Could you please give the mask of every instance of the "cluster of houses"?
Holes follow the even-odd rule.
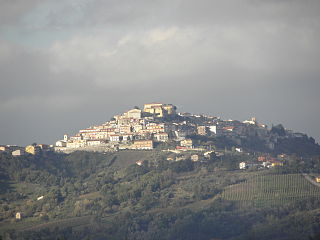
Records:
[[[76,135],[69,138],[69,135],[64,135],[64,139],[56,142],[55,147],[56,151],[63,151],[73,149],[81,150],[80,149],[96,148],[96,149],[105,147],[106,148],[115,147],[123,149],[154,149],[154,142],[166,142],[170,139],[175,128],[174,124],[170,124],[166,122],[159,121],[160,118],[163,118],[176,115],[176,107],[171,104],[152,103],[154,104],[145,104],[143,110],[136,108],[130,110],[120,115],[114,116],[111,121],[106,122],[100,125],[90,127],[85,129],[81,129]]]
[[[276,157],[276,158],[269,155],[262,155],[258,157],[256,162],[240,162],[239,165],[239,169],[244,170],[254,168],[270,168],[282,166],[284,165],[285,160],[287,156],[285,154],[281,154]]]
[[[42,152],[52,151],[54,150],[54,146],[53,145],[39,144],[32,144],[34,145],[29,145],[25,147],[18,146],[14,145],[6,145],[0,146],[0,152],[3,152],[11,154],[13,156],[23,156],[27,154],[36,155]]]
[[[155,103],[144,104],[143,110],[136,107],[120,115],[116,115],[111,120],[99,125],[80,130],[76,135],[72,136],[64,135],[63,140],[56,141],[55,148],[56,151],[91,150],[124,149],[153,149],[156,142],[166,142],[171,141],[180,142],[178,148],[186,150],[194,148],[192,140],[187,137],[191,135],[212,136],[225,136],[232,140],[236,145],[241,146],[242,141],[250,136],[259,137],[269,149],[273,149],[277,139],[271,132],[266,125],[258,123],[255,118],[241,122],[236,120],[223,120],[218,117],[203,115],[198,115],[187,113],[177,113],[177,107],[171,104]]]

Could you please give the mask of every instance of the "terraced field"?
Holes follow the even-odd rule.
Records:
[[[255,175],[241,183],[226,187],[222,194],[222,198],[236,202],[241,207],[252,207],[275,206],[283,205],[290,202],[311,198],[320,198],[320,188],[312,184],[299,174],[288,174],[284,175]]]

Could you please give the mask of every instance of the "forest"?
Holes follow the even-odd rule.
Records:
[[[111,153],[77,152],[68,154],[45,152],[35,156],[14,157],[4,153],[0,154],[0,239],[141,239],[225,239],[230,240],[253,239],[319,239],[320,229],[320,187],[310,183],[301,173],[313,177],[320,173],[320,157],[304,158],[293,155],[285,160],[284,166],[267,169],[254,168],[245,170],[238,170],[239,162],[252,160],[255,156],[228,151],[221,157],[214,156],[204,160],[195,162],[188,157],[180,161],[167,161],[170,153],[155,149],[151,151],[133,151],[125,150]],[[18,212],[23,216],[20,220],[15,217]],[[141,161],[141,166],[135,163]]]

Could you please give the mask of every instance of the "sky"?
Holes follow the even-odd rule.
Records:
[[[259,122],[269,125],[282,123],[286,128],[305,133],[320,141],[319,119],[320,115],[320,1],[312,0],[169,0],[0,0],[0,144],[28,145],[34,142],[52,144],[63,137],[64,133],[74,134],[80,129],[108,121],[114,115],[149,102],[172,103],[178,107],[178,111],[219,116],[223,119],[245,120],[255,116]]]

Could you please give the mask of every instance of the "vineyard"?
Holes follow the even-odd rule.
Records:
[[[288,174],[284,175],[255,175],[243,182],[227,187],[222,194],[222,198],[233,201],[239,205],[239,207],[252,207],[275,206],[284,205],[284,204],[309,198],[320,198],[320,188],[310,183],[300,174]]]

